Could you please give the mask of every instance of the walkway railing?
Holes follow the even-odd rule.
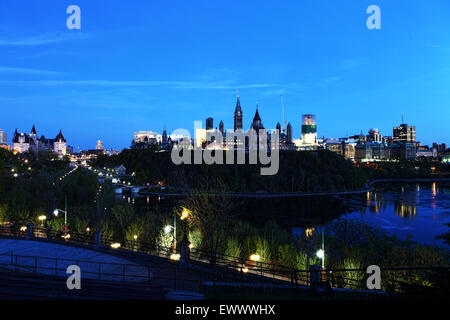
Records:
[[[369,276],[364,269],[331,269],[316,271],[294,269],[271,263],[253,261],[236,257],[221,255],[216,256],[212,265],[211,256],[208,252],[196,249],[190,249],[190,258],[192,262],[212,268],[215,273],[202,272],[197,275],[201,279],[195,279],[200,283],[211,280],[215,282],[220,280],[235,281],[242,284],[248,283],[277,286],[297,289],[311,285],[311,279],[316,278],[334,288],[358,290],[367,290],[367,280]],[[391,293],[406,293],[412,291],[434,291],[450,295],[450,266],[440,267],[405,267],[389,268],[381,267],[381,283],[383,291]],[[114,248],[123,253],[139,253],[169,259],[176,253],[180,254],[178,249],[175,253],[171,248],[157,246],[146,242],[125,240],[118,247],[116,242],[111,238],[103,236],[100,243],[105,247]],[[48,230],[44,228],[35,228],[34,236],[41,239],[64,241],[92,247],[96,244],[93,234],[70,233],[70,237],[62,238],[63,233]],[[13,231],[10,227],[0,226],[0,235],[7,235],[22,238],[26,236],[26,231],[17,230]],[[178,277],[175,270],[175,274],[167,278],[171,280],[173,276]],[[98,275],[97,271],[92,270],[92,275]],[[177,261],[172,261],[174,266],[178,265]],[[112,275],[117,276],[118,271],[114,271]],[[123,268],[122,277],[128,278],[127,273],[123,276]],[[144,276],[149,280],[151,276]],[[39,263],[35,267],[39,269]]]
[[[19,255],[11,253],[0,253],[0,269],[12,270],[18,272],[31,272],[57,276],[68,276],[67,269],[70,265],[75,265],[79,267],[82,272],[83,278],[94,279],[104,281],[149,282],[152,280],[152,267],[143,265],[99,262],[75,259],[59,258],[37,256]]]

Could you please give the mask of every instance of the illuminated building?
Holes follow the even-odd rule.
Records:
[[[132,142],[131,148],[136,149],[146,149],[153,145],[157,145],[161,143],[162,141],[162,136],[159,134],[155,132],[151,131],[140,131],[134,133],[134,138]]]
[[[406,124],[402,124],[398,127],[394,127],[393,130],[393,142],[396,143],[415,143],[416,139],[416,130],[415,126],[410,126]]]
[[[67,154],[66,153],[66,141],[63,135],[61,129],[59,133],[53,142],[53,151],[58,154],[63,155]]]
[[[416,152],[415,144],[411,143],[395,143],[390,146],[389,152],[390,150],[390,158],[393,159],[402,159],[404,160],[415,159],[417,155]]]
[[[317,137],[317,128],[315,116],[311,114],[304,114],[302,117],[302,144],[305,145],[316,145],[318,144]]]
[[[98,140],[96,146],[96,150],[103,150],[104,148],[103,146],[103,142],[100,140]]]
[[[8,144],[7,143],[7,136],[6,132],[4,132],[1,128],[0,131],[0,148],[8,150],[10,150],[10,148]]]
[[[368,133],[369,133],[366,137],[366,141],[371,142],[376,142],[380,143],[383,141],[382,136],[379,132],[379,130],[377,129],[370,129]]]
[[[1,129],[0,130],[0,145],[7,145],[7,133],[5,132]]]
[[[443,163],[450,164],[450,149],[445,152],[447,153],[444,153],[442,160]]]
[[[46,152],[53,152],[60,155],[65,155],[67,152],[67,145],[66,140],[63,135],[61,129],[55,139],[47,139],[42,135],[39,139],[34,125],[29,135],[22,133],[18,133],[16,128],[12,141],[13,153],[19,153],[26,152],[30,150],[36,153],[43,151]]]

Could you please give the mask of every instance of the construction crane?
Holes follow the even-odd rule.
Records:
[[[282,112],[282,117],[283,125],[282,132],[285,133],[286,133],[286,124],[284,114],[284,106],[283,95],[280,95],[281,102]]]

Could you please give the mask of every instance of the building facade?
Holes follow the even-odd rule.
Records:
[[[36,129],[34,125],[30,133],[31,134],[19,133],[16,128],[12,141],[12,151],[15,153],[19,153],[31,151],[35,153],[42,152],[53,152],[60,155],[66,155],[67,151],[67,144],[66,140],[63,135],[61,129],[55,139],[47,139],[42,135],[39,139],[38,137]]]
[[[302,144],[311,146],[316,145],[318,144],[317,135],[317,130],[316,119],[314,115],[310,114],[304,114],[302,117]]]
[[[396,143],[415,143],[416,141],[416,130],[415,126],[410,126],[407,124],[402,124],[398,127],[394,127],[393,130],[393,142]]]

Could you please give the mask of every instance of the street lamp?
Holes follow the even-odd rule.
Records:
[[[189,213],[186,209],[182,211],[181,216],[181,220],[182,220],[186,219],[189,215]]]
[[[67,195],[65,198],[65,210],[57,209],[54,210],[53,213],[55,216],[58,216],[59,212],[60,212],[64,213],[65,217],[64,224],[65,233],[67,230],[66,231],[67,221]]]
[[[325,258],[324,257],[324,250],[320,249],[316,252],[317,257],[321,259]]]
[[[320,249],[316,252],[316,256],[321,259],[322,265],[322,270],[325,269],[324,264],[325,253],[324,246],[324,232],[322,228],[322,248]]]
[[[165,226],[164,231],[166,233],[170,233],[171,231],[174,227],[170,225],[166,225],[168,226]]]
[[[257,254],[252,254],[250,257],[250,259],[251,261],[255,261],[256,262],[260,260],[260,256]]]
[[[37,218],[42,222],[42,227],[44,223],[44,222],[47,218],[45,215],[42,215]]]

